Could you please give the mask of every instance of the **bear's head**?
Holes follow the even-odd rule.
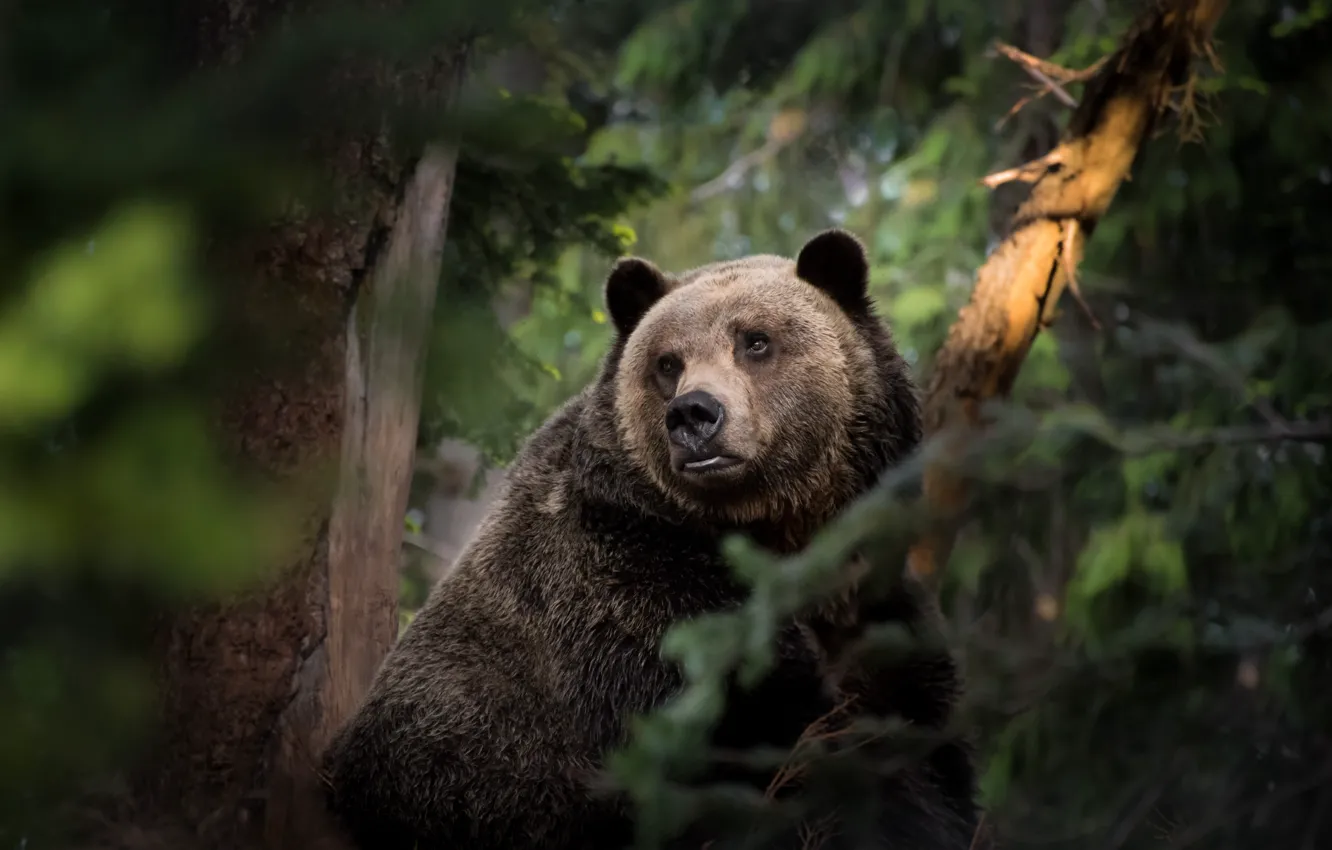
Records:
[[[868,261],[862,244],[848,232],[831,229],[806,242],[796,260],[764,255],[714,264],[674,277],[644,259],[626,258],[616,263],[606,282],[606,305],[617,335],[609,373],[618,441],[633,463],[676,506],[712,521],[735,524],[822,522],[874,483],[882,472],[913,449],[920,439],[920,415],[914,385],[887,329],[876,318],[867,292]]]

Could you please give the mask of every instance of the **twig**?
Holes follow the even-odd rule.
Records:
[[[1031,55],[1005,42],[997,41],[994,46],[995,50],[1016,63],[1031,73],[1041,75],[1037,78],[1052,83],[1056,81],[1063,84],[1086,81],[1095,75],[1109,58],[1103,57],[1088,68],[1077,70],[1067,68]]]
[[[1045,86],[1041,93],[1052,92],[1062,103],[1071,108],[1076,107],[1076,101],[1049,72],[1054,71],[1067,80],[1076,73],[1039,59],[1004,43],[999,43],[996,48],[1007,57],[1016,62],[1027,74]]]
[[[810,133],[811,128],[818,129],[826,126],[832,115],[825,110],[817,108],[811,110],[791,109],[780,111],[769,124],[766,140],[760,147],[741,156],[729,164],[718,176],[695,187],[689,194],[689,203],[695,204],[713,197],[731,189],[747,172],[771,159],[794,142]]]
[[[980,850],[981,846],[978,842],[981,841],[987,826],[986,820],[988,812],[982,812],[979,818],[969,846],[969,850]]]
[[[1332,419],[1301,422],[1289,422],[1279,426],[1265,428],[1243,427],[1218,428],[1190,433],[1181,433],[1168,429],[1151,429],[1125,434],[1118,449],[1128,455],[1142,455],[1164,450],[1176,450],[1214,446],[1287,441],[1320,442],[1332,441]]]
[[[1063,236],[1061,252],[1061,261],[1064,267],[1067,288],[1074,297],[1095,330],[1099,331],[1101,326],[1095,315],[1081,293],[1076,274],[1081,232],[1078,220],[1074,218],[1065,219],[1063,227]]]
[[[791,749],[786,760],[771,780],[765,792],[765,797],[773,799],[776,793],[796,779],[803,771],[807,763],[802,756],[806,745],[812,742],[829,742],[848,735],[850,730],[843,724],[837,723],[839,719],[846,716],[852,704],[852,700],[848,698],[839,703],[827,712],[809,724]]]
[[[1028,95],[1018,99],[1005,115],[995,122],[994,129],[996,132],[1002,130],[1009,120],[1031,102],[1037,99],[1038,95]]]
[[[1138,320],[1140,329],[1169,343],[1185,356],[1210,369],[1219,380],[1235,392],[1240,399],[1245,401],[1273,426],[1280,428],[1289,426],[1287,420],[1279,414],[1267,398],[1260,396],[1249,399],[1247,389],[1239,375],[1207,345],[1198,339],[1186,328],[1173,327],[1156,319]]]
[[[716,177],[694,188],[689,194],[690,203],[698,203],[724,193],[733,187],[733,183],[744,177],[747,172],[773,158],[793,140],[792,138],[774,138],[767,141],[760,147],[740,157],[731,163]]]
[[[1332,764],[1328,764],[1303,781],[1284,786],[1258,799],[1241,804],[1237,801],[1226,806],[1213,817],[1195,824],[1181,834],[1173,835],[1170,840],[1172,847],[1184,847],[1198,842],[1214,831],[1263,806],[1270,806],[1299,796],[1332,780]]]
[[[1030,76],[1041,84],[1041,88],[1034,94],[1025,96],[1016,102],[1005,115],[995,125],[996,130],[1001,129],[1003,125],[1028,104],[1051,92],[1068,108],[1076,108],[1077,102],[1062,86],[1070,83],[1087,81],[1096,75],[1108,58],[1103,58],[1086,69],[1072,70],[1035,57],[1004,42],[995,42],[995,50],[1016,63]]]
[[[826,842],[837,834],[837,816],[835,812],[824,816],[811,823],[807,821],[802,823],[799,828],[801,843],[801,850],[817,850],[825,846]]]
[[[1106,844],[1107,850],[1117,850],[1127,842],[1137,827],[1150,813],[1166,790],[1165,781],[1154,781],[1142,795],[1123,820]]]
[[[439,542],[423,534],[410,532],[404,532],[403,537],[403,543],[429,555],[442,562],[446,561],[445,556],[440,546]]]
[[[1029,183],[1037,181],[1053,168],[1059,167],[1064,161],[1064,149],[1056,148],[1048,154],[1040,158],[1016,167],[993,173],[981,179],[981,183],[988,188],[993,189],[1005,183],[1011,182],[1016,180]]]
[[[1300,850],[1315,850],[1323,819],[1328,807],[1328,803],[1332,801],[1332,788],[1324,787],[1320,792],[1314,807],[1314,811],[1308,822],[1301,845]]]

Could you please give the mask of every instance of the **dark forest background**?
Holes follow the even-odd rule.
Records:
[[[309,758],[391,638],[440,571],[428,505],[444,487],[458,500],[513,454],[527,433],[594,374],[609,337],[599,291],[613,257],[631,251],[672,270],[758,251],[792,255],[810,234],[837,223],[861,235],[873,255],[873,294],[923,385],[950,325],[1023,195],[1020,182],[989,190],[980,178],[1044,154],[1059,140],[1077,84],[1039,96],[1031,74],[994,50],[997,40],[1071,69],[1110,55],[1147,3],[1116,0],[685,0],[307,2],[303,0],[13,0],[0,8],[0,812],[0,848],[39,850],[107,834],[177,846],[307,846]],[[1216,32],[1217,66],[1196,78],[1199,126],[1163,122],[1090,240],[1078,274],[1086,310],[1070,297],[1033,346],[974,473],[975,491],[937,592],[968,680],[963,720],[977,740],[987,827],[1009,848],[1332,848],[1332,318],[1332,21],[1325,1],[1231,0]],[[423,150],[439,142],[456,155],[442,256],[417,322],[376,301],[373,282]],[[417,418],[362,450],[344,439],[355,393]],[[652,741],[638,743],[616,770],[660,808],[679,803],[656,777]],[[375,473],[386,502],[347,506],[337,482],[352,461],[403,458]],[[348,553],[375,551],[388,572],[366,585]],[[445,461],[459,445],[474,453],[466,476]]]

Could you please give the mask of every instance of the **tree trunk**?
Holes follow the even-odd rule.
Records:
[[[957,460],[982,423],[981,409],[987,401],[1007,395],[1037,333],[1046,326],[1080,256],[1082,243],[1104,214],[1159,114],[1191,77],[1194,59],[1210,55],[1210,35],[1225,6],[1224,0],[1159,0],[1134,24],[1120,48],[1091,75],[1060,144],[1050,154],[1024,166],[986,179],[991,186],[1016,179],[1034,183],[1029,197],[1018,207],[1012,230],[979,271],[970,303],[962,309],[935,362],[924,401],[926,435],[943,442],[941,453],[926,467],[923,496],[932,509],[945,516],[955,516],[965,504],[968,490]],[[952,546],[950,533],[929,534],[910,550],[908,573],[933,586]],[[1075,82],[1082,76],[1027,58],[1029,66],[1059,82]],[[1186,102],[1180,112],[1187,118],[1194,106]]]
[[[164,845],[215,848],[340,846],[341,840],[325,820],[315,767],[318,753],[341,721],[354,709],[396,633],[397,566],[418,423],[423,356],[436,289],[455,159],[453,150],[431,147],[410,169],[387,135],[340,132],[309,140],[308,151],[339,208],[307,212],[309,199],[293,199],[291,214],[261,234],[213,247],[237,285],[231,295],[246,331],[278,346],[247,374],[238,375],[222,404],[221,431],[242,465],[290,486],[300,503],[295,549],[267,585],[238,600],[173,616],[160,630],[161,719],[155,746],[103,841],[114,846]],[[283,18],[289,10],[279,3],[217,3],[196,10],[202,66],[226,64],[243,57],[255,34]],[[386,63],[340,64],[334,85],[385,88],[400,98],[429,98],[443,105],[455,94],[462,67],[461,52],[453,48],[424,70],[393,68]]]
[[[397,634],[398,567],[420,415],[422,366],[441,263],[441,252],[456,159],[455,151],[434,147],[426,152],[408,185],[384,255],[346,323],[344,397],[339,484],[328,525],[323,599],[316,600],[324,621],[323,638],[305,655],[295,678],[295,693],[279,719],[266,820],[268,847],[307,847],[326,830],[316,766],[321,752],[341,724],[357,706]]]

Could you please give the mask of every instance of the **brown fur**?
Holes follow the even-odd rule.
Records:
[[[538,429],[514,463],[506,487],[451,574],[442,580],[382,667],[361,710],[340,733],[326,756],[330,803],[362,848],[622,848],[631,838],[625,801],[589,790],[606,751],[626,741],[628,717],[658,707],[681,687],[680,672],[658,655],[661,636],[678,620],[732,608],[745,598],[717,551],[722,534],[742,530],[768,546],[790,552],[918,444],[919,409],[907,370],[865,296],[864,253],[851,236],[835,232],[811,239],[797,260],[758,256],[670,277],[642,260],[621,260],[607,282],[607,303],[618,332],[599,379]],[[947,654],[913,657],[869,674],[834,675],[816,638],[836,638],[826,623],[791,623],[779,638],[774,672],[752,691],[735,688],[713,740],[718,747],[788,746],[847,695],[828,685],[842,683],[864,710],[942,727],[956,698],[956,674]],[[949,745],[920,765],[883,781],[878,846],[907,850],[967,847],[973,824],[970,761],[961,745]],[[746,462],[704,484],[674,472],[665,435],[664,413],[671,398],[702,387],[726,404],[726,425],[717,438]],[[917,628],[928,624],[926,609],[906,590],[844,622],[882,616]],[[754,329],[769,334],[772,348],[762,361],[743,357],[735,341]],[[653,368],[667,354],[683,366],[668,379]],[[716,771],[713,778],[768,779]]]

